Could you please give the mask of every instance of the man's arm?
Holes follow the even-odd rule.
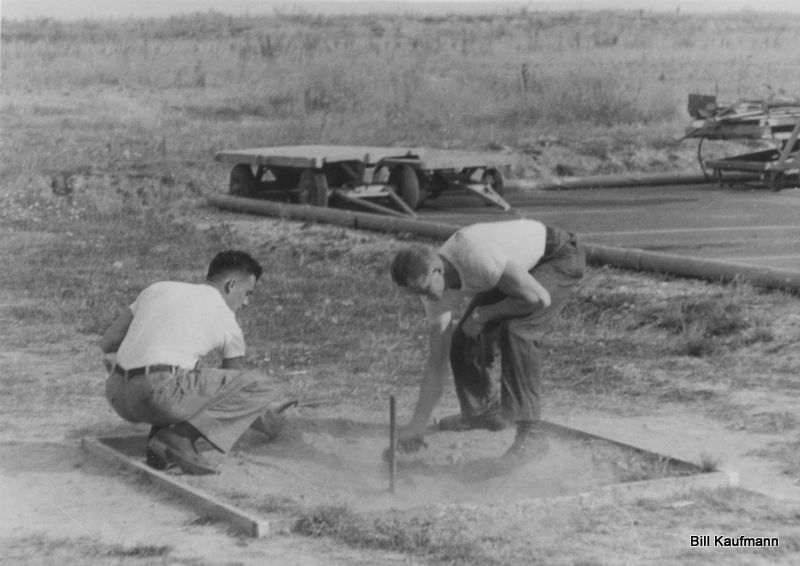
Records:
[[[488,305],[480,308],[480,319],[485,323],[495,319],[509,316],[529,314],[534,308],[550,306],[551,301],[550,294],[530,273],[513,261],[509,261],[497,285],[498,289],[508,296],[508,298],[492,305]]]
[[[118,349],[125,337],[133,319],[133,315],[130,309],[125,309],[115,320],[100,339],[98,345],[105,355],[117,352]]]
[[[477,336],[485,324],[494,320],[515,316],[524,316],[528,315],[537,308],[550,306],[551,301],[550,294],[532,275],[517,264],[509,261],[497,285],[498,289],[508,296],[506,299],[493,304],[475,308],[468,318],[462,324],[462,330],[469,336]]]
[[[452,334],[451,327],[449,323],[443,328],[437,325],[430,325],[429,330],[429,354],[420,388],[419,395],[413,416],[403,436],[414,436],[423,434],[432,414],[433,410],[443,394],[445,381],[448,377],[450,343]]]
[[[509,260],[497,285],[498,289],[510,297],[522,300],[527,304],[529,308],[536,307],[540,304],[545,307],[549,306],[551,302],[550,294],[530,273],[515,262]]]

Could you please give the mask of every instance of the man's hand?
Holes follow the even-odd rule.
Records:
[[[475,339],[482,331],[485,324],[482,320],[476,308],[470,314],[461,324],[462,331],[468,336]]]
[[[402,427],[398,430],[395,457],[400,454],[408,454],[415,453],[429,446],[424,439],[423,432],[409,425],[409,426]],[[391,446],[383,451],[382,458],[386,463],[391,463]]]
[[[408,426],[402,427],[398,430],[397,446],[398,453],[413,453],[428,447],[428,445],[424,438],[424,431],[412,426]]]

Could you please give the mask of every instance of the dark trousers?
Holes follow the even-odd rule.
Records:
[[[506,419],[512,421],[535,421],[541,418],[541,365],[540,342],[547,327],[563,308],[583,274],[585,266],[585,255],[573,234],[555,229],[548,229],[549,240],[546,255],[529,273],[551,294],[551,305],[545,308],[539,305],[529,315],[495,320],[488,323],[477,337],[471,338],[462,332],[462,324],[476,307],[493,304],[508,297],[496,288],[476,295],[453,333],[450,352],[450,361],[462,415],[467,418],[501,412]]]

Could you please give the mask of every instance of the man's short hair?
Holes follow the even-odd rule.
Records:
[[[391,276],[393,281],[398,285],[405,288],[412,281],[428,273],[431,265],[437,256],[436,251],[432,248],[424,246],[413,246],[399,251],[395,256],[391,265]]]
[[[220,276],[232,273],[241,273],[255,276],[256,280],[260,278],[263,272],[262,266],[246,252],[235,250],[226,250],[219,253],[214,257],[209,266],[206,278],[211,281],[220,277]]]

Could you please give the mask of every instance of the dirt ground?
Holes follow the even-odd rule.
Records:
[[[502,541],[511,536],[525,538],[539,553],[536,564],[792,564],[800,561],[800,468],[788,466],[785,454],[772,447],[800,442],[796,421],[798,401],[796,340],[800,335],[800,308],[795,297],[764,299],[777,303],[782,348],[763,349],[770,365],[786,373],[786,386],[777,391],[755,385],[730,392],[742,412],[715,418],[693,404],[672,398],[635,410],[641,399],[613,400],[600,395],[592,403],[578,403],[557,393],[548,398],[545,419],[696,463],[707,457],[719,462],[721,470],[737,472],[741,489],[713,494],[690,492],[638,504],[538,510],[515,504],[518,485],[498,480],[492,489],[464,487],[464,483],[452,482],[449,492],[437,492],[438,501],[457,500],[472,504],[472,513],[455,519],[443,508],[437,518],[469,533]],[[23,296],[8,292],[0,298],[0,326],[8,344],[0,354],[8,379],[3,381],[0,420],[0,541],[3,564],[343,564],[434,564],[436,557],[355,547],[327,537],[317,538],[288,533],[251,541],[207,520],[180,502],[124,472],[88,459],[79,447],[80,437],[143,433],[146,429],[122,423],[102,399],[102,369],[92,344],[65,324],[41,326],[41,341],[31,345],[20,340],[24,333],[11,308],[25,303]],[[293,418],[346,419],[362,423],[377,423],[366,448],[375,453],[383,444],[383,399],[351,399],[320,411],[297,410]],[[247,468],[253,464],[280,469],[280,444],[260,446],[256,444],[235,454],[225,465],[228,478],[236,477],[279,499],[261,503],[280,506],[282,492],[261,484]],[[690,549],[689,536],[710,534],[781,537],[782,548],[751,550]],[[494,443],[477,433],[461,438],[443,435],[431,442],[442,443],[448,458],[440,465],[458,465],[475,444],[501,452],[511,439],[505,431]],[[591,278],[616,277],[614,284],[657,295],[697,287],[697,282],[665,282],[634,274],[609,276],[593,273]],[[382,467],[378,459],[354,443],[351,455],[343,449],[337,459]],[[397,488],[415,505],[426,498],[425,491],[402,477]],[[675,380],[694,380],[693,391],[721,387],[680,369],[673,372]],[[71,386],[97,391],[79,403],[59,401]],[[329,443],[323,430],[305,431],[305,444],[317,450]],[[354,478],[363,491],[381,491],[383,479],[376,470],[373,484]],[[240,230],[269,230],[270,221],[238,221]],[[309,467],[303,480],[312,486],[326,480],[318,469]],[[495,563],[521,564],[520,551],[494,557]],[[450,393],[437,416],[452,413],[457,404]],[[556,475],[586,466],[574,456]],[[362,247],[372,249],[388,239],[374,235]],[[746,364],[760,363],[751,350]],[[754,418],[763,418],[763,427],[751,426]],[[241,489],[229,498],[245,500]],[[408,405],[412,390],[399,400]],[[465,563],[484,564],[478,557]],[[26,234],[27,241],[34,241],[36,234]]]

